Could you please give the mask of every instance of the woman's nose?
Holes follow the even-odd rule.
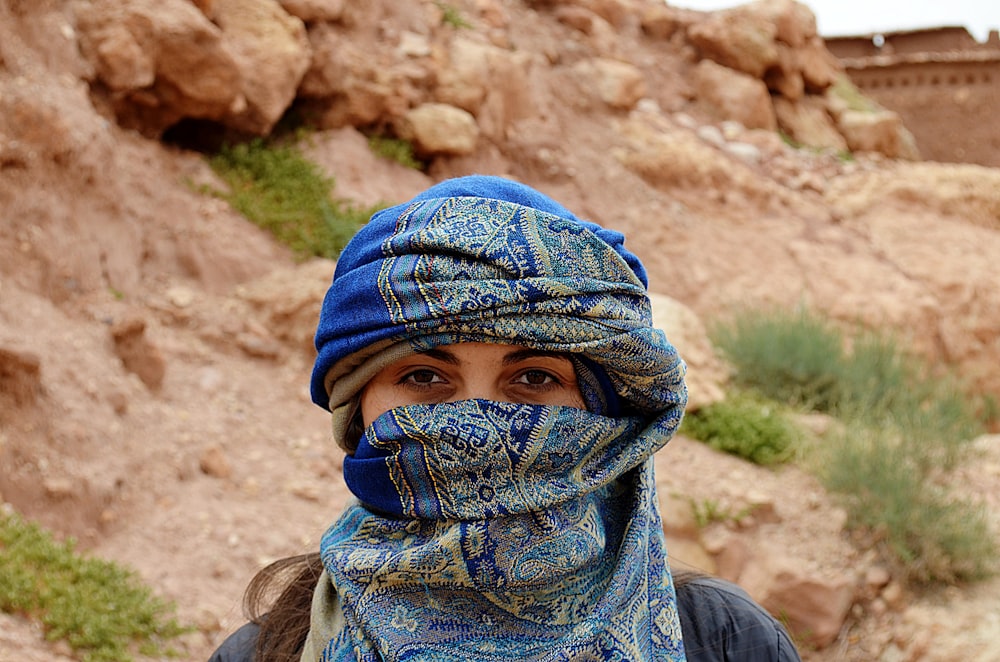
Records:
[[[475,376],[471,378],[463,380],[461,384],[456,388],[449,401],[469,400],[474,399],[498,401],[509,401],[509,399],[494,381],[485,378],[480,376]]]

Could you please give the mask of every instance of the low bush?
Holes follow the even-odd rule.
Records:
[[[926,442],[868,425],[853,424],[831,436],[820,450],[819,474],[828,488],[839,495],[847,510],[851,527],[865,533],[867,537],[895,567],[902,580],[916,584],[947,583],[980,579],[994,571],[996,548],[984,506],[958,498],[934,480],[936,473],[925,468],[926,455],[919,447]]]
[[[23,614],[42,623],[47,639],[65,639],[84,662],[123,662],[132,659],[133,650],[149,656],[169,655],[168,641],[187,631],[174,618],[172,605],[156,597],[134,573],[112,562],[87,557],[77,553],[72,542],[60,543],[44,530],[14,514],[0,513],[0,610]]]
[[[971,502],[957,498],[947,490],[948,472],[967,458],[970,442],[984,429],[976,411],[989,411],[988,402],[982,405],[952,376],[901,350],[897,339],[885,333],[861,332],[848,339],[832,324],[803,309],[791,312],[776,310],[746,312],[712,330],[713,340],[735,367],[735,383],[791,405],[823,411],[843,421],[817,448],[817,471],[828,487],[845,502],[852,525],[868,534],[904,577],[916,583],[947,582],[975,579],[993,570],[996,547],[983,510]],[[753,449],[754,431],[739,430]]]
[[[745,311],[727,322],[715,325],[711,331],[711,339],[736,369],[735,379],[739,385],[756,390],[772,399],[792,405],[803,406],[821,411],[830,411],[835,405],[837,396],[835,392],[843,354],[841,334],[820,318],[803,308],[794,311],[774,310]]]
[[[411,169],[420,170],[424,169],[424,164],[415,158],[413,144],[406,140],[379,135],[373,135],[368,138],[369,149],[377,156],[391,160]]]
[[[268,230],[280,241],[302,256],[317,256],[336,259],[346,243],[380,206],[364,208],[333,197],[334,181],[322,173],[317,165],[305,158],[294,144],[278,142],[272,143],[257,139],[250,142],[225,147],[209,161],[212,167],[228,186],[228,191],[208,191],[226,200],[238,211],[254,223]]]
[[[470,29],[474,26],[466,20],[455,6],[443,0],[435,0],[435,4],[443,14],[441,20],[443,25],[448,25],[456,29]]]
[[[718,450],[736,455],[757,464],[768,465],[785,461],[793,456],[799,434],[797,429],[775,403],[744,395],[733,396],[687,415],[683,420],[680,432],[699,440]]]

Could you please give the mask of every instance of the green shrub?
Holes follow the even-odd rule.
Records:
[[[736,395],[687,415],[682,423],[680,432],[703,442],[716,449],[739,456],[757,464],[768,465],[785,461],[793,455],[799,434],[796,428],[775,404],[745,395]]]
[[[747,311],[736,316],[730,322],[716,325],[711,332],[712,339],[736,369],[735,379],[739,384],[756,390],[770,398],[793,405],[801,405],[827,412],[835,405],[835,389],[843,354],[841,333],[803,307],[791,312],[778,309]]]
[[[442,24],[451,26],[456,29],[469,29],[473,27],[461,14],[457,8],[443,0],[435,0],[435,5],[442,11]]]
[[[412,144],[408,141],[401,139],[378,135],[373,135],[368,138],[369,149],[379,157],[394,161],[406,167],[421,171],[424,165],[415,158]]]
[[[39,527],[15,515],[0,513],[0,610],[23,614],[42,622],[48,640],[65,639],[85,662],[119,662],[132,659],[132,651],[137,648],[145,655],[172,654],[165,648],[169,640],[187,631],[173,617],[173,606],[155,597],[134,573],[108,561],[85,557],[77,553],[72,542],[59,543]]]
[[[270,143],[258,139],[251,142],[224,147],[218,154],[210,159],[211,166],[230,188],[227,192],[209,191],[228,201],[234,208],[253,222],[273,233],[276,238],[302,256],[318,256],[336,259],[346,243],[380,206],[359,209],[349,202],[332,198],[334,181],[327,177],[292,144]]]
[[[712,329],[712,339],[735,368],[735,383],[787,404],[881,425],[889,424],[945,445],[956,438],[963,444],[981,431],[982,425],[976,414],[977,400],[968,396],[953,377],[931,371],[923,361],[902,351],[896,338],[886,333],[860,332],[848,341],[836,326],[804,308],[790,312],[781,310],[747,311]],[[946,465],[952,466],[960,455],[950,448]]]
[[[847,507],[850,527],[866,532],[903,579],[916,584],[975,580],[986,576],[993,570],[996,548],[984,507],[959,499],[935,484],[926,468],[920,442],[869,426],[853,424],[829,440],[821,454],[820,474],[828,488],[838,494]]]
[[[826,485],[844,501],[853,526],[871,533],[882,551],[913,582],[946,582],[977,578],[989,571],[997,548],[982,510],[953,496],[940,486],[947,482],[947,473],[965,459],[971,441],[984,427],[977,417],[978,402],[953,377],[900,350],[898,341],[892,335],[870,332],[858,333],[848,341],[832,324],[802,309],[792,312],[777,311],[747,312],[712,330],[713,339],[734,366],[736,383],[785,402],[834,414],[846,424],[820,444],[818,470]],[[988,413],[988,402],[980,408]]]
[[[752,512],[750,508],[743,509],[739,511],[734,511],[714,499],[704,499],[700,501],[691,498],[687,498],[688,502],[691,508],[692,515],[698,527],[703,528],[715,522],[729,522],[738,521]]]

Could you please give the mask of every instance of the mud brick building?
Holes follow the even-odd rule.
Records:
[[[1000,61],[1000,35],[994,29],[985,42],[979,42],[963,27],[941,27],[937,28],[825,39],[828,49],[842,61],[850,78],[865,94],[887,108],[899,113],[908,129],[913,133],[922,157],[927,160],[972,163],[995,167],[1000,166]]]

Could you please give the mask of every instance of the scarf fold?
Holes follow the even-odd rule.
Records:
[[[345,474],[362,503],[352,505],[322,538],[321,557],[345,618],[344,632],[331,634],[320,659],[368,662],[396,660],[682,660],[683,652],[674,596],[655,496],[651,456],[668,438],[657,421],[647,426],[640,418],[608,418],[579,409],[470,400],[443,404],[400,407],[384,414],[367,430],[356,456],[345,461]],[[369,463],[382,464],[380,481],[366,469]]]

